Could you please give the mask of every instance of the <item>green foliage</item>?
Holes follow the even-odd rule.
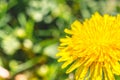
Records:
[[[60,68],[61,64],[57,63],[57,59],[55,55],[58,52],[57,47],[59,43],[59,38],[64,36],[63,32],[65,28],[70,27],[70,25],[74,20],[78,19],[81,21],[85,19],[85,18],[89,18],[95,11],[99,12],[102,14],[109,13],[107,14],[115,15],[119,13],[120,11],[120,1],[118,0],[0,0],[0,66],[1,66],[7,69],[10,74],[9,80],[20,80],[17,78],[27,78],[27,80],[73,80],[74,76],[73,73],[67,75],[66,76],[65,71]],[[7,79],[1,77],[0,80],[5,80]],[[116,78],[118,80],[120,79],[117,75]]]

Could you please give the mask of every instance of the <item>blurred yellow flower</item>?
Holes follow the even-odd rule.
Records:
[[[64,63],[62,66],[63,69],[69,65],[70,65],[70,68],[65,72],[68,73],[69,73],[76,69],[75,76],[75,80],[115,80],[114,75],[120,75],[120,62],[119,64],[120,58],[120,17],[119,13],[117,16],[111,16],[106,14],[103,16],[96,12],[90,19],[86,19],[83,23],[78,22],[80,21],[76,21],[71,25],[71,29],[65,29],[65,31],[68,35],[64,38],[60,39],[61,45],[60,43],[59,50],[60,50],[57,56],[61,56],[59,60],[58,58],[58,62],[60,62],[64,61]]]

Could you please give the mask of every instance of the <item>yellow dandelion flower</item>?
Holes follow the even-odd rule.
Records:
[[[61,45],[60,43],[59,50],[60,50],[58,54],[57,52],[57,56],[61,56],[58,60],[58,62],[62,62],[63,60],[64,64],[63,63],[62,68],[66,68],[69,64],[70,66],[71,67],[67,69],[66,73],[69,73],[75,70],[76,70],[75,75],[75,80],[115,80],[114,75],[120,75],[120,17],[119,13],[117,16],[111,16],[106,14],[103,16],[96,12],[93,16],[92,14],[92,18],[88,19],[87,19],[82,23],[78,21],[76,21],[71,25],[71,29],[65,29],[65,32],[69,35],[64,38],[60,39]]]

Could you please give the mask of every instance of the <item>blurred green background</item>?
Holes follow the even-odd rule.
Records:
[[[86,18],[89,18],[93,13],[97,11],[101,14],[103,14],[107,13],[111,15],[115,15],[119,13],[120,13],[120,0],[0,0],[0,66],[4,69],[0,69],[0,73],[7,73],[4,75],[11,74],[5,77],[0,75],[0,80],[74,80],[74,75],[73,73],[67,74],[65,74],[65,69],[62,70],[60,66],[61,66],[61,63],[58,63],[55,54],[58,52],[57,47],[59,44],[59,38],[65,36],[64,29],[66,28],[70,28],[71,23],[76,20],[78,20],[82,21]],[[117,80],[120,80],[117,76],[116,77]]]

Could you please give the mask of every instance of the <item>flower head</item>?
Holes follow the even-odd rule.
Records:
[[[69,73],[75,70],[76,70],[75,75],[75,80],[115,80],[114,75],[120,75],[120,62],[119,64],[120,58],[120,15],[115,16],[111,16],[106,14],[103,16],[102,17],[99,13],[95,13],[90,19],[87,19],[82,23],[78,21],[76,21],[71,25],[71,29],[65,29],[65,31],[68,35],[64,38],[60,39],[61,45],[60,43],[59,50],[60,50],[57,56],[61,56],[58,61],[60,62],[64,61],[64,63],[62,66],[62,68],[66,68],[69,64],[70,66],[66,72],[67,73]]]

